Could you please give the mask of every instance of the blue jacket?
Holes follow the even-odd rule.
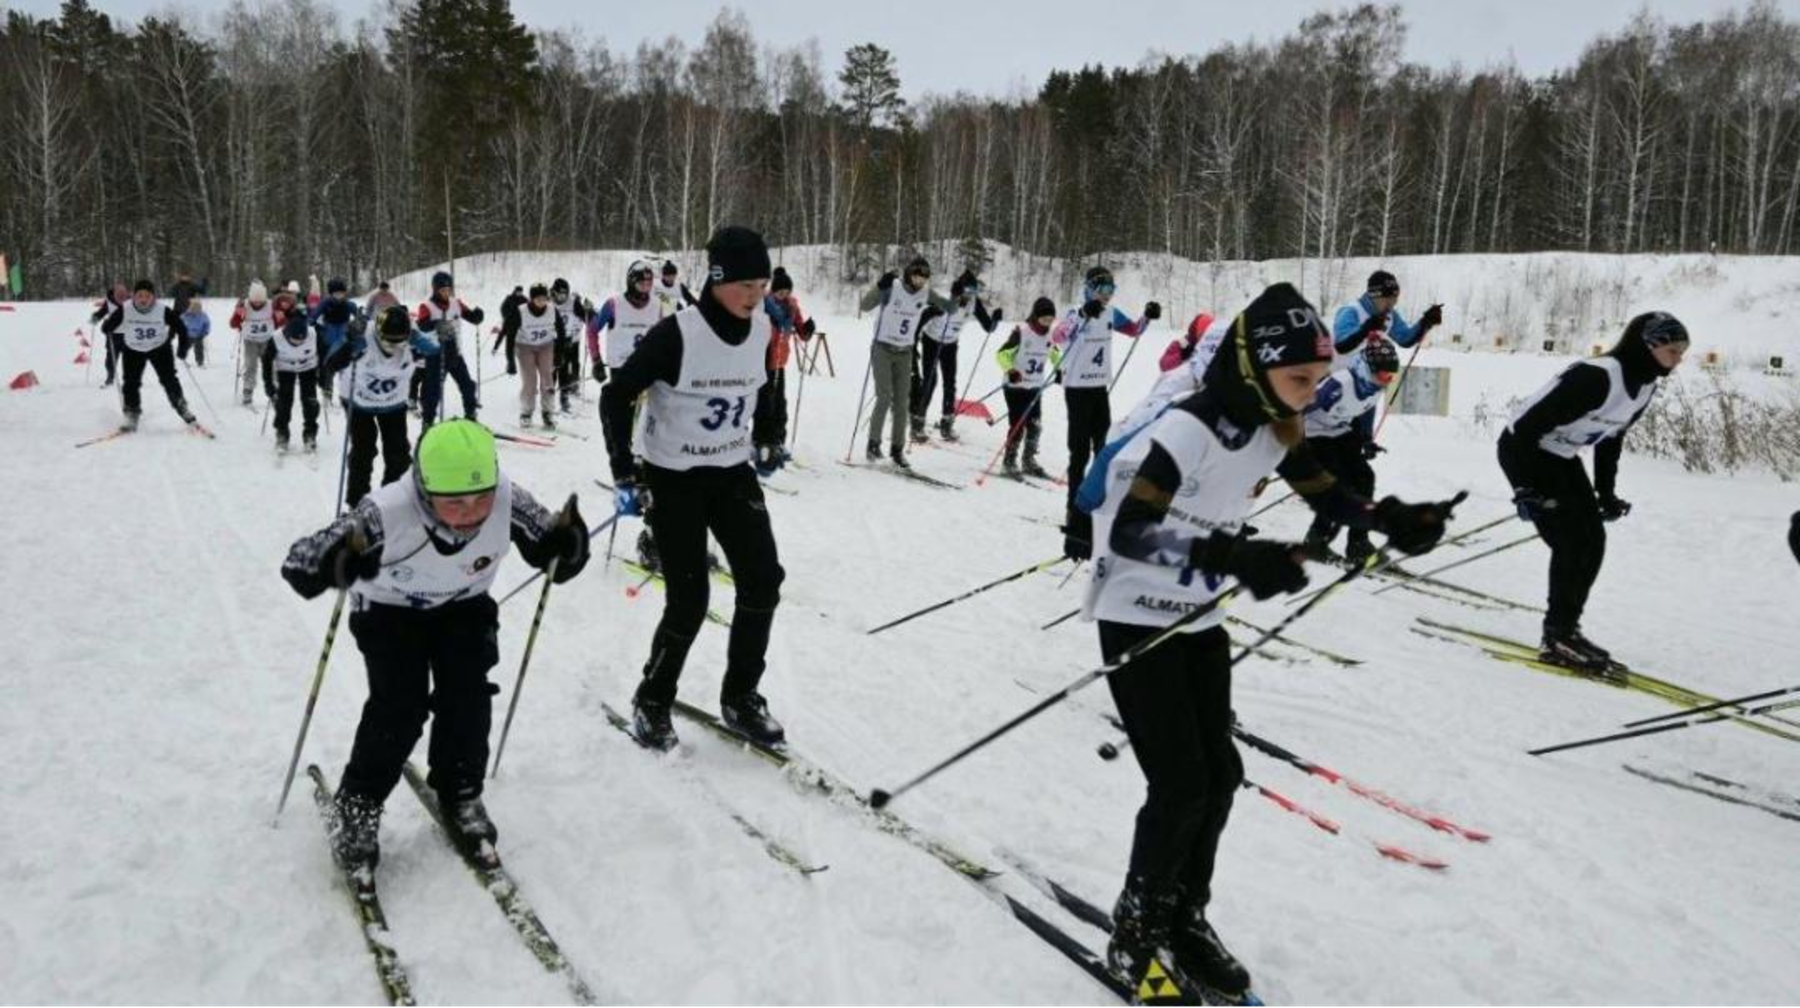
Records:
[[[1354,303],[1340,308],[1334,318],[1333,335],[1338,353],[1345,354],[1352,352],[1360,346],[1361,340],[1356,339],[1356,334],[1363,324],[1374,312],[1370,298],[1365,294]],[[1389,312],[1386,331],[1389,338],[1400,347],[1411,347],[1423,336],[1423,332],[1417,327],[1409,323],[1397,308]]]

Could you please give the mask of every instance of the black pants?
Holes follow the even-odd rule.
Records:
[[[748,464],[730,467],[680,471],[644,466],[652,503],[645,519],[655,539],[666,590],[665,605],[638,693],[641,698],[662,702],[672,701],[688,651],[705,618],[709,602],[708,531],[718,541],[736,585],[736,602],[731,624],[722,696],[735,696],[756,690],[763,674],[773,618],[783,577],[760,483]]]
[[[382,802],[393,789],[429,715],[434,717],[428,753],[428,783],[447,801],[480,796],[486,769],[492,698],[499,689],[487,682],[487,673],[498,661],[496,604],[489,594],[422,610],[375,604],[350,615],[350,629],[365,660],[369,690],[343,779],[344,791]]]
[[[1545,627],[1570,628],[1578,625],[1591,589],[1601,569],[1605,555],[1606,535],[1596,496],[1583,465],[1578,458],[1565,458],[1539,450],[1518,450],[1509,434],[1502,434],[1500,456],[1503,470],[1514,488],[1529,487],[1556,501],[1556,507],[1534,524],[1551,550]]]
[[[1353,430],[1335,437],[1309,437],[1306,442],[1313,455],[1330,474],[1364,497],[1373,499],[1376,481],[1374,470],[1362,454],[1363,435]],[[1323,515],[1315,513],[1309,533],[1327,542],[1335,538],[1338,527]],[[1367,530],[1351,529],[1350,540],[1368,542]]]
[[[121,352],[123,356],[123,400],[125,413],[136,414],[142,411],[140,392],[143,374],[146,364],[153,369],[171,405],[179,412],[185,411],[185,396],[176,371],[174,350],[170,342],[165,342],[153,350],[144,353],[123,345]]]
[[[1108,390],[1103,386],[1086,388],[1064,388],[1065,400],[1068,416],[1067,445],[1069,456],[1067,475],[1067,501],[1065,527],[1070,536],[1091,542],[1091,517],[1074,506],[1075,496],[1091,459],[1104,445],[1106,432],[1111,424]]]
[[[914,399],[912,405],[913,416],[923,419],[929,411],[930,401],[939,385],[940,373],[942,382],[942,417],[953,417],[955,413],[957,362],[957,343],[941,343],[929,337],[923,337],[922,381],[919,393]]]
[[[383,465],[382,486],[392,483],[405,473],[412,463],[407,428],[407,415],[404,409],[378,413],[351,409],[348,421],[350,443],[344,503],[352,508],[369,493],[378,436]]]
[[[423,416],[426,424],[435,423],[443,397],[446,375],[457,383],[464,416],[471,419],[476,417],[479,406],[479,390],[460,351],[458,339],[442,340],[440,354],[428,358],[421,402]]]
[[[193,353],[196,365],[204,367],[205,363],[205,339],[186,336],[180,336],[177,358],[185,361],[189,352]]]
[[[124,351],[124,341],[122,335],[116,332],[110,334],[102,333],[101,335],[105,342],[105,362],[106,380],[109,384],[117,378],[117,361]]]
[[[766,371],[767,382],[759,389],[753,423],[753,442],[757,447],[785,445],[788,432],[788,410],[785,392],[785,368]]]
[[[1041,430],[1041,397],[1037,389],[1007,387],[1002,390],[1007,410],[1008,435],[1005,444],[1005,453],[1008,458],[1014,458],[1020,442],[1023,441],[1026,459],[1036,458]]]
[[[274,428],[285,440],[289,431],[295,392],[298,385],[303,421],[303,436],[311,437],[317,434],[320,408],[318,397],[318,371],[314,369],[303,372],[276,372],[277,392],[275,401]]]
[[[554,371],[559,392],[559,403],[566,412],[569,400],[579,389],[582,378],[580,371],[580,346],[575,338],[556,339],[554,346]]]
[[[1147,785],[1145,802],[1138,812],[1128,874],[1143,878],[1153,890],[1179,886],[1185,901],[1204,907],[1209,900],[1217,850],[1236,792],[1244,778],[1242,762],[1231,737],[1231,675],[1228,634],[1216,627],[1194,634],[1178,634],[1108,677],[1109,686]],[[1109,663],[1132,646],[1157,632],[1155,628],[1101,621],[1099,630],[1103,656]]]

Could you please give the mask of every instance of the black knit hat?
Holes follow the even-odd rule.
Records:
[[[570,287],[569,282],[565,279],[560,277],[555,279],[551,285],[550,289],[552,293],[565,293],[569,291]]]
[[[1369,277],[1365,293],[1370,297],[1397,297],[1401,291],[1396,277],[1390,272],[1383,270],[1376,270]]]
[[[665,276],[673,275],[679,273],[679,267],[673,259],[662,262],[661,273]]]
[[[931,267],[928,261],[922,256],[914,256],[908,263],[904,271],[906,275],[921,274],[927,277],[931,276]]]
[[[1335,353],[1331,336],[1312,305],[1288,282],[1272,284],[1244,309],[1238,320],[1252,367],[1260,372],[1283,366],[1333,360]]]
[[[766,243],[760,234],[743,226],[729,225],[716,231],[707,244],[709,283],[727,283],[771,277],[771,263]]]
[[[152,281],[145,279],[139,279],[136,283],[133,289],[134,294],[139,291],[146,291],[154,294],[156,289]]]
[[[794,285],[791,277],[783,267],[778,266],[774,268],[770,287],[771,291],[791,291]]]
[[[411,319],[406,308],[400,305],[392,305],[387,308],[381,317],[380,328],[381,335],[388,337],[403,337],[410,334],[412,327]]]
[[[347,292],[347,282],[341,277],[333,277],[327,281],[326,289],[328,294],[330,293]]]
[[[1047,316],[1053,317],[1057,314],[1054,303],[1049,297],[1038,297],[1034,302],[1028,319],[1033,320]]]
[[[540,282],[532,285],[529,290],[528,297],[534,300],[541,297],[547,298],[549,294],[548,288]]]

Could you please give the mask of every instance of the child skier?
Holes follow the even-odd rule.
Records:
[[[1307,444],[1316,460],[1334,477],[1364,497],[1374,498],[1375,475],[1370,463],[1384,449],[1373,440],[1377,407],[1399,368],[1398,354],[1392,340],[1366,342],[1362,351],[1320,383],[1311,404],[1303,411]],[[1331,545],[1338,528],[1326,515],[1316,512],[1304,543],[1309,556],[1323,561],[1331,560]],[[1344,558],[1352,566],[1359,566],[1374,551],[1366,529],[1350,528]]]
[[[425,381],[423,400],[424,423],[427,427],[436,421],[443,394],[444,377],[448,376],[457,383],[465,419],[475,419],[479,409],[479,389],[460,350],[459,335],[462,321],[478,327],[486,317],[482,309],[465,305],[456,294],[452,274],[439,270],[432,277],[432,296],[420,305],[417,312],[417,324],[420,331],[436,337],[442,352],[428,361],[428,375]],[[476,336],[475,347],[479,354],[480,339]]]
[[[965,269],[951,284],[951,299],[947,311],[923,329],[921,340],[922,350],[921,380],[911,405],[913,441],[926,440],[926,421],[931,399],[939,386],[941,375],[942,397],[941,416],[937,426],[941,438],[947,441],[958,440],[953,430],[957,392],[957,350],[960,332],[973,317],[987,334],[993,333],[1002,320],[1003,311],[997,308],[990,313],[982,297],[983,287],[972,270]]]
[[[578,294],[572,292],[568,280],[559,277],[554,280],[550,288],[550,300],[560,318],[561,326],[555,344],[554,365],[561,412],[566,415],[572,412],[571,399],[581,387],[579,332],[591,311],[591,306]]]
[[[331,351],[326,362],[326,372],[339,375],[338,392],[346,412],[346,429],[349,442],[345,481],[345,506],[354,507],[369,493],[378,438],[383,464],[382,486],[392,484],[406,471],[412,460],[407,430],[407,390],[419,358],[430,359],[442,352],[438,343],[416,332],[406,308],[396,303],[389,306],[377,321],[374,340],[366,340],[362,334],[353,334]]]
[[[264,355],[265,350],[286,317],[269,298],[265,285],[259,280],[253,280],[248,287],[245,298],[236,305],[228,325],[239,334],[238,360],[241,401],[244,406],[252,406],[256,378],[260,373],[267,400],[271,401],[276,397],[270,363]]]
[[[1061,350],[1051,342],[1050,334],[1056,320],[1055,306],[1049,298],[1039,297],[1033,304],[1029,318],[1015,327],[994,358],[1007,379],[1003,391],[1007,409],[1008,432],[1004,448],[1004,472],[1016,480],[1021,474],[1048,479],[1049,474],[1037,461],[1042,412],[1041,399],[1044,391],[1059,371],[1062,359]],[[1024,462],[1022,471],[1018,461],[1018,450],[1022,440],[1024,447]]]
[[[784,268],[775,267],[770,284],[770,292],[762,306],[770,319],[772,330],[766,370],[767,381],[758,391],[752,434],[755,453],[755,467],[760,476],[770,476],[787,461],[788,408],[785,392],[785,371],[795,339],[809,340],[815,330],[814,322],[806,317],[793,290],[793,281]]]
[[[206,350],[205,338],[210,334],[211,321],[200,298],[194,297],[189,300],[186,310],[180,315],[188,337],[188,348],[192,351],[196,367],[205,368]]]
[[[318,394],[320,366],[325,357],[323,334],[309,326],[306,314],[296,311],[288,316],[280,334],[266,346],[265,351],[272,359],[277,389],[274,405],[275,444],[278,452],[287,452],[290,441],[290,423],[297,385],[301,402],[303,422],[303,448],[309,452],[316,451],[319,410]]]
[[[879,308],[872,341],[870,368],[875,397],[868,430],[866,457],[871,463],[882,459],[880,440],[884,421],[892,412],[889,458],[898,469],[911,469],[905,455],[911,389],[916,381],[916,344],[920,331],[951,309],[951,302],[930,290],[931,267],[923,257],[915,257],[906,265],[903,278],[888,270],[860,300],[861,311]]]
[[[563,315],[551,305],[549,290],[541,282],[531,286],[526,302],[505,313],[502,336],[506,343],[509,373],[522,372],[520,399],[520,426],[530,427],[533,407],[539,408],[544,428],[556,428],[556,379],[555,364],[556,344],[565,337]]]
[[[119,429],[128,432],[137,430],[141,410],[140,387],[145,366],[153,368],[173,409],[189,427],[197,427],[197,420],[186,404],[183,390],[176,372],[172,340],[185,331],[178,313],[157,301],[154,285],[147,279],[137,281],[131,298],[114,310],[102,324],[102,331],[110,337],[116,333],[122,341],[123,373],[122,395],[124,419]]]
[[[628,267],[624,291],[609,299],[589,317],[586,329],[587,348],[593,361],[593,376],[597,382],[605,382],[608,369],[622,366],[653,326],[664,317],[664,302],[653,295],[656,276],[649,262],[639,259]],[[628,425],[622,436],[628,441],[630,437],[630,417],[626,416]],[[603,405],[600,411],[603,427],[609,418]],[[604,435],[611,442],[615,435],[609,432]]]

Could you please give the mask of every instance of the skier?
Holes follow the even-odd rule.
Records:
[[[1394,275],[1386,270],[1376,270],[1369,276],[1365,292],[1356,302],[1341,307],[1336,314],[1333,328],[1336,353],[1341,356],[1352,354],[1367,340],[1389,339],[1404,348],[1410,348],[1425,338],[1429,331],[1442,322],[1442,305],[1434,303],[1422,313],[1417,324],[1409,324],[1396,307],[1401,289]]]
[[[228,326],[239,333],[239,376],[241,401],[244,406],[252,406],[255,383],[259,372],[267,399],[272,401],[275,395],[274,382],[269,362],[264,352],[277,330],[285,321],[285,316],[269,298],[265,285],[258,279],[249,284],[245,297],[234,309]]]
[[[1061,350],[1051,342],[1050,335],[1056,320],[1055,306],[1048,297],[1039,297],[1033,304],[1029,318],[1015,327],[994,358],[1007,379],[1003,391],[1007,409],[1008,432],[1004,448],[1004,471],[1009,477],[1018,478],[1021,474],[1043,478],[1050,477],[1037,461],[1041,422],[1041,399],[1043,392],[1059,371],[1062,358]],[[1024,447],[1024,463],[1021,471],[1017,453],[1022,439]]]
[[[1166,411],[1087,478],[1105,488],[1105,498],[1095,511],[1094,571],[1082,612],[1097,622],[1101,649],[1109,664],[1190,612],[1207,614],[1108,676],[1109,686],[1148,787],[1137,819],[1127,876],[1113,914],[1115,928],[1106,955],[1109,970],[1133,991],[1160,975],[1189,999],[1205,988],[1231,997],[1250,988],[1249,973],[1224,945],[1207,917],[1217,849],[1243,769],[1231,737],[1231,648],[1219,606],[1227,578],[1259,599],[1302,589],[1307,582],[1298,544],[1253,540],[1240,535],[1255,483],[1277,467],[1311,505],[1343,523],[1382,531],[1392,548],[1423,553],[1439,540],[1453,503],[1405,504],[1390,496],[1375,505],[1322,470],[1305,447],[1299,417],[1334,358],[1331,336],[1311,305],[1288,283],[1266,288],[1234,321],[1226,350],[1213,357],[1202,389]]]
[[[666,589],[664,608],[634,701],[634,734],[646,746],[666,751],[677,743],[670,714],[683,664],[708,610],[709,584],[706,542],[709,530],[724,550],[737,591],[720,702],[725,724],[762,745],[781,745],[785,732],[758,691],[783,574],[761,486],[753,470],[747,414],[762,383],[771,327],[763,303],[772,269],[763,237],[745,227],[725,226],[708,241],[708,277],[697,304],[657,323],[602,389],[601,406],[619,513],[644,516],[654,535]],[[641,395],[645,419],[632,442],[632,410]]]
[[[563,315],[551,305],[549,290],[540,282],[530,288],[527,301],[510,312],[503,311],[503,335],[507,349],[507,368],[509,375],[523,371],[520,396],[520,426],[530,427],[534,405],[539,409],[543,425],[547,429],[555,430],[556,395],[555,346],[565,335]]]
[[[115,281],[95,304],[95,310],[90,317],[90,324],[97,327],[130,299],[130,295],[122,281]],[[110,387],[116,380],[117,360],[122,353],[123,341],[117,332],[103,335],[105,347],[105,380],[102,387]]]
[[[382,315],[388,307],[400,304],[399,298],[392,292],[390,282],[383,280],[378,283],[376,291],[369,296],[365,306],[366,315],[369,320],[378,322]]]
[[[660,278],[653,290],[654,295],[661,305],[663,315],[670,315],[682,309],[696,304],[697,300],[687,286],[679,279],[679,268],[673,259],[665,259],[661,267]]]
[[[301,404],[303,421],[303,448],[309,452],[316,451],[319,410],[318,393],[321,361],[326,358],[325,341],[322,333],[309,325],[306,313],[295,311],[288,316],[280,333],[265,346],[264,353],[271,358],[276,382],[274,413],[275,444],[278,452],[286,453],[290,443],[290,423],[297,385]]]
[[[923,257],[915,256],[905,267],[903,280],[892,271],[885,272],[859,302],[863,312],[879,307],[870,353],[875,399],[870,418],[866,457],[872,463],[882,458],[880,440],[884,420],[891,414],[892,427],[888,454],[896,468],[911,469],[906,457],[908,407],[912,385],[917,378],[915,364],[918,332],[953,307],[951,302],[930,290],[931,266]]]
[[[956,407],[957,353],[959,334],[970,318],[974,318],[986,333],[993,333],[1002,320],[1003,311],[997,308],[990,313],[982,297],[983,287],[972,270],[966,269],[951,284],[950,306],[944,314],[922,328],[922,364],[921,379],[911,403],[912,440],[926,440],[926,421],[931,399],[942,381],[942,413],[937,426],[941,438],[947,441],[957,441],[953,428]]]
[[[461,323],[465,320],[474,326],[480,326],[485,316],[481,308],[466,306],[455,293],[453,276],[445,270],[433,274],[431,297],[420,305],[417,311],[417,324],[420,331],[436,337],[443,352],[428,360],[428,372],[424,385],[423,405],[424,423],[427,427],[436,421],[443,393],[445,375],[456,381],[465,419],[475,419],[479,409],[479,389],[460,350],[459,337]],[[479,336],[475,348],[479,354]]]
[[[330,826],[334,857],[345,870],[373,870],[379,862],[379,815],[427,721],[433,715],[428,778],[458,844],[467,851],[498,837],[480,799],[487,762],[492,696],[486,673],[498,662],[498,607],[489,592],[510,545],[516,545],[526,562],[542,570],[555,560],[554,580],[561,584],[579,575],[588,558],[588,535],[573,498],[555,515],[500,472],[492,434],[472,420],[450,420],[422,435],[413,480],[388,484],[325,528],[294,543],[282,567],[283,578],[305,599],[331,588],[348,588],[354,597],[349,627],[365,659],[370,690],[334,803]]]
[[[770,292],[763,307],[771,322],[771,337],[766,370],[767,381],[758,392],[752,434],[755,456],[755,468],[760,476],[769,476],[786,462],[789,456],[786,448],[788,416],[785,374],[794,339],[809,340],[816,329],[813,320],[806,317],[793,290],[793,281],[784,268],[775,267],[770,284]]]
[[[1399,367],[1398,353],[1392,340],[1367,342],[1360,353],[1348,358],[1348,365],[1337,369],[1319,385],[1311,404],[1303,411],[1308,448],[1328,472],[1364,497],[1374,498],[1375,474],[1369,462],[1385,450],[1373,440],[1377,406]],[[1338,526],[1327,516],[1316,512],[1304,542],[1309,557],[1329,562]],[[1374,549],[1366,529],[1350,528],[1344,558],[1352,566],[1360,567]]]
[[[197,367],[205,368],[205,339],[210,333],[211,321],[200,298],[196,297],[190,300],[186,310],[180,315],[188,338],[184,350],[191,349]],[[178,356],[185,361],[185,354],[178,349]]]
[[[144,368],[148,365],[154,369],[172,407],[186,425],[197,427],[196,417],[188,408],[176,370],[171,339],[185,332],[180,316],[157,300],[154,285],[147,279],[136,282],[131,299],[113,311],[102,324],[102,331],[110,336],[117,332],[122,339],[123,377],[122,392],[124,419],[120,429],[129,432],[137,430],[141,411],[140,390]]]
[[[349,336],[353,329],[359,332],[367,323],[358,305],[348,297],[347,281],[340,277],[333,277],[326,284],[326,296],[307,312],[310,321],[318,328],[323,339],[323,351],[328,353]]]
[[[1681,322],[1667,312],[1648,312],[1631,319],[1617,344],[1601,356],[1571,364],[1516,409],[1498,444],[1499,463],[1515,492],[1514,501],[1521,517],[1534,523],[1551,552],[1547,609],[1540,652],[1544,660],[1606,675],[1611,665],[1611,654],[1582,635],[1579,623],[1590,591],[1605,558],[1605,524],[1628,515],[1632,506],[1615,495],[1616,475],[1626,433],[1651,402],[1660,380],[1675,370],[1689,346],[1689,333]],[[1579,452],[1590,446],[1596,451],[1592,484],[1579,459]]]
[[[331,351],[326,360],[326,374],[338,374],[338,393],[347,415],[346,430],[349,443],[345,480],[345,504],[353,508],[369,493],[378,438],[383,464],[382,486],[396,482],[412,462],[407,430],[407,388],[420,358],[429,360],[441,353],[441,345],[416,331],[407,309],[398,303],[388,306],[376,322],[375,340],[366,342],[363,333],[353,333]]]
[[[171,289],[172,309],[180,316],[188,316],[189,310],[206,291],[205,280],[195,284],[188,269],[180,269],[177,274],[177,278]],[[178,360],[185,361],[189,352],[192,335],[180,337],[177,341],[176,355]]]
[[[628,266],[625,288],[621,295],[608,298],[599,310],[590,315],[586,328],[587,347],[593,363],[593,377],[598,382],[606,382],[608,369],[622,366],[654,325],[664,318],[664,302],[653,295],[655,273],[649,262],[639,259]],[[628,414],[624,418],[627,425],[622,437],[629,442],[632,417]],[[609,419],[603,403],[599,411],[604,429]],[[608,431],[604,436],[612,443],[615,434]],[[606,332],[603,345],[601,339],[601,332]]]
[[[581,388],[579,331],[591,312],[591,306],[578,294],[572,293],[568,280],[558,277],[550,286],[550,300],[559,316],[560,324],[554,350],[554,369],[561,413],[572,414],[571,398]]]
[[[1161,317],[1161,305],[1155,301],[1146,302],[1142,316],[1135,322],[1110,303],[1117,288],[1111,271],[1097,264],[1085,272],[1081,306],[1071,310],[1053,331],[1053,341],[1061,347],[1065,366],[1061,376],[1067,413],[1068,501],[1063,553],[1072,559],[1085,559],[1089,554],[1092,532],[1088,514],[1074,507],[1074,495],[1086,472],[1090,457],[1101,449],[1112,422],[1109,397],[1112,335],[1116,332],[1135,339],[1147,331],[1149,323]]]

